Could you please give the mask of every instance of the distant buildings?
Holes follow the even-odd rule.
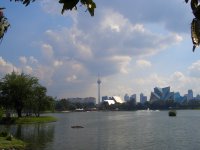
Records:
[[[128,94],[125,94],[124,99],[125,103],[126,102],[130,101],[130,98]]]
[[[154,90],[154,92],[151,92],[150,100],[151,102],[159,100],[166,100],[164,101],[169,100],[174,100],[174,92],[170,92],[170,87],[161,88],[155,87]]]
[[[116,96],[107,97],[109,96],[103,96],[102,98],[102,102],[107,102],[110,106],[111,104],[120,103],[121,104],[125,102],[125,101],[120,98],[122,97]],[[107,99],[106,100],[106,98],[107,98]]]
[[[111,96],[113,97],[103,96],[102,98],[102,102],[106,102],[105,101],[109,103],[109,105],[117,103],[122,103],[129,102],[134,103],[141,102],[139,103],[144,104],[148,101],[153,102],[161,100],[165,101],[172,100],[178,103],[188,102],[192,100],[199,100],[200,102],[200,96],[198,93],[196,97],[194,97],[193,90],[191,89],[188,90],[187,95],[186,93],[183,97],[179,92],[176,92],[170,91],[170,86],[162,88],[156,87],[155,87],[153,92],[151,92],[150,99],[147,99],[147,95],[146,97],[143,93],[140,93],[139,100],[138,102],[136,94],[133,94],[129,96],[127,93],[124,96],[124,100],[123,100],[118,96]]]
[[[134,94],[130,96],[130,101],[135,101],[136,103],[137,99],[136,94]]]
[[[146,102],[147,102],[147,96],[143,96],[145,95],[142,93],[140,95],[140,103],[143,104]]]
[[[200,95],[196,95],[198,96],[196,97],[193,96],[193,92],[190,88],[188,91],[188,93],[183,96],[181,96],[179,92],[172,92],[170,91],[170,87],[161,88],[155,87],[154,90],[154,92],[151,92],[150,101],[153,102],[159,100],[174,100],[176,102],[181,103],[186,101],[188,102],[192,100],[200,100]]]
[[[188,101],[193,99],[193,92],[190,88],[190,90],[188,90],[187,99]]]

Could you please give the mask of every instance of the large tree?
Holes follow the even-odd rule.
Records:
[[[38,84],[38,79],[29,75],[23,74],[25,73],[17,74],[17,73],[13,71],[11,74],[4,75],[6,76],[0,80],[0,88],[1,104],[8,109],[15,109],[18,115],[18,117],[22,117],[22,111],[24,108],[27,101],[32,97],[34,90],[34,89],[39,83]]]

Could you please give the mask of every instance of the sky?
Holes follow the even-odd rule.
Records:
[[[59,98],[82,97],[97,97],[97,80],[99,74],[101,81],[101,96],[111,96],[115,95],[123,97],[126,93],[130,95],[144,93],[149,99],[151,91],[156,87],[163,87],[170,86],[172,91],[176,92],[178,91],[183,95],[187,93],[188,89],[193,89],[194,95],[200,94],[200,48],[197,48],[193,54],[192,49],[192,44],[190,32],[190,27],[193,17],[190,5],[185,3],[185,0],[156,0],[152,1],[142,0],[111,0],[107,1],[99,0],[94,0],[97,6],[94,17],[90,16],[85,7],[78,3],[77,10],[67,11],[61,16],[62,6],[57,1],[47,0],[39,0],[26,7],[21,4],[8,1],[0,1],[0,7],[6,7],[4,13],[11,25],[0,46],[0,78],[14,70],[30,74],[38,78],[41,84],[47,87],[48,95]]]

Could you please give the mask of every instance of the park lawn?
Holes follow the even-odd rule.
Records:
[[[0,150],[5,149],[3,150],[14,149],[12,148],[19,150],[24,150],[26,146],[26,143],[20,140],[14,138],[13,137],[11,141],[7,140],[6,141],[6,137],[0,137]]]
[[[26,117],[16,118],[15,123],[18,124],[26,124],[41,123],[45,123],[54,122],[58,120],[54,117],[50,116],[41,116],[39,117]]]

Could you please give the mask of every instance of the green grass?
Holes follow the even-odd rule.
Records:
[[[45,123],[54,122],[58,120],[54,117],[50,116],[41,116],[39,117],[23,117],[19,118],[15,117],[7,118],[2,118],[2,120],[0,120],[0,123],[3,124],[28,124],[41,123]]]
[[[13,148],[18,150],[22,150],[25,149],[26,145],[26,143],[20,140],[14,138],[13,137],[11,141],[7,140],[6,141],[6,137],[0,137],[0,150],[5,149],[3,150],[13,149]]]
[[[41,123],[46,123],[53,122],[57,121],[57,119],[51,116],[42,116],[38,117],[27,117],[17,118],[15,121],[16,124],[26,124]]]

